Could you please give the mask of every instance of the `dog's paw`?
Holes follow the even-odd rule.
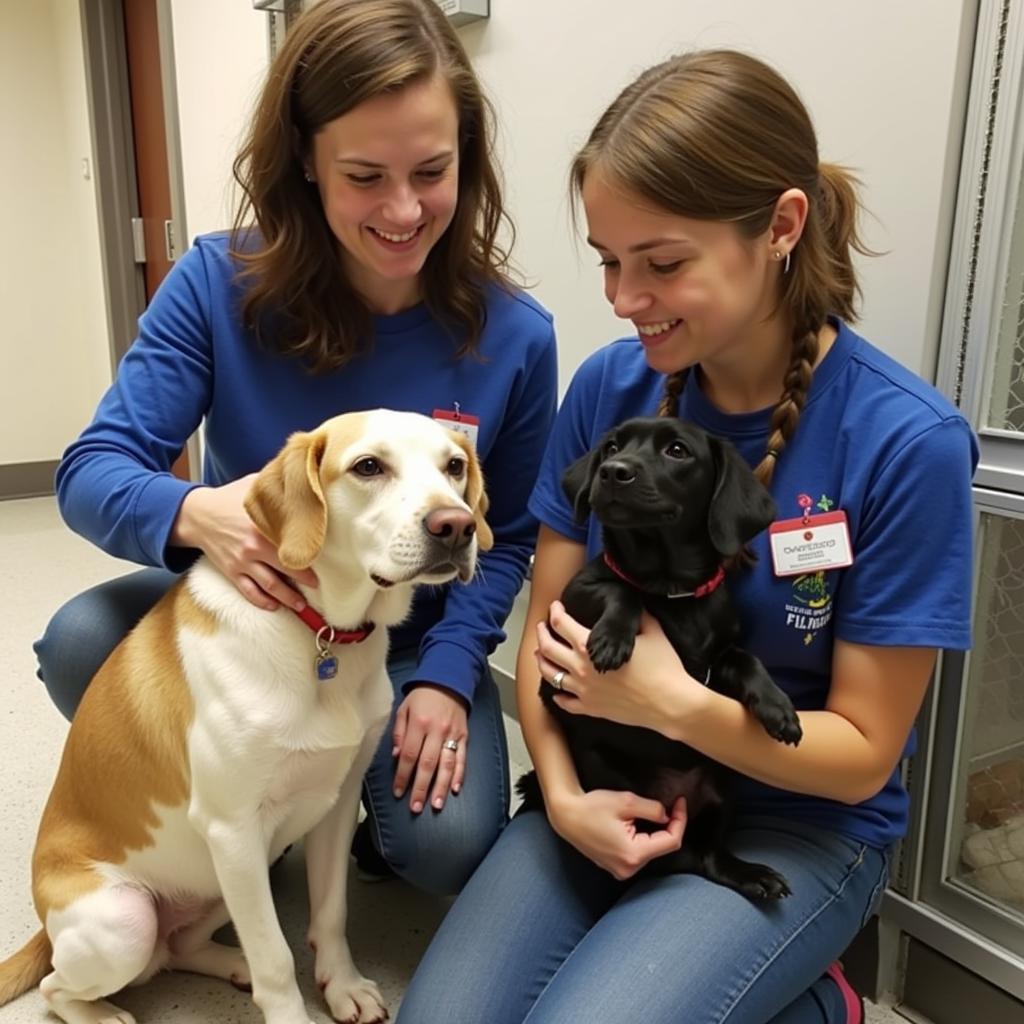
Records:
[[[91,1008],[102,1014],[102,1017],[96,1018],[100,1024],[136,1024],[136,1018],[129,1012],[121,1009],[106,1001],[96,1001]]]
[[[632,632],[619,634],[609,629],[593,629],[587,641],[587,650],[593,665],[598,672],[606,672],[619,668],[630,659],[635,645],[635,636]]]
[[[750,709],[769,735],[777,741],[797,746],[802,738],[802,728],[797,714],[789,698],[785,693],[779,691],[767,698],[760,699]]]
[[[737,890],[751,900],[759,902],[782,899],[791,895],[791,890],[785,877],[773,869],[765,865],[757,864],[748,864],[743,878],[737,880]]]
[[[378,1024],[388,1019],[389,1015],[378,987],[374,982],[356,974],[345,976],[334,976],[322,986],[325,999],[333,1018],[343,1024]]]

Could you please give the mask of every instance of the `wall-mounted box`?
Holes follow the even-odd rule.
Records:
[[[489,17],[489,10],[490,0],[434,0],[444,13],[452,20],[453,24],[457,27],[485,18]]]

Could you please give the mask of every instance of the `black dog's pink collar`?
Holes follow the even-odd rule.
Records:
[[[698,598],[706,596],[711,593],[721,585],[726,577],[724,567],[720,565],[712,577],[691,591],[682,591],[671,587],[663,596],[670,598],[678,598],[691,597]],[[650,592],[649,590],[631,577],[620,567],[608,553],[604,551],[603,558],[606,564],[615,574],[635,588],[643,591]]]

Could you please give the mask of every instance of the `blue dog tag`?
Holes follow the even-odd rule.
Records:
[[[324,681],[332,679],[337,675],[338,661],[336,657],[329,655],[319,655],[316,660],[316,671],[317,677],[320,681]]]

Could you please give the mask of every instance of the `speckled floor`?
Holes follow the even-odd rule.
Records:
[[[38,819],[57,765],[67,727],[35,676],[31,642],[40,633],[51,613],[65,598],[97,582],[133,568],[108,557],[68,531],[59,520],[52,498],[0,502],[0,592],[4,593],[0,648],[0,866],[0,958],[12,952],[39,927],[30,902],[29,860]],[[369,884],[350,880],[350,936],[354,955],[362,971],[379,982],[393,1016],[410,974],[447,907],[446,901],[417,892],[403,883]],[[120,994],[116,1001],[142,1021],[155,1024],[216,1021],[220,1024],[261,1024],[262,1018],[249,996],[224,983],[186,974],[162,974],[143,987]],[[314,1021],[329,1021],[312,977],[312,958],[303,941],[307,918],[304,864],[300,851],[295,849],[274,870],[274,889],[283,926],[295,953],[300,984]],[[0,1010],[0,1024],[33,1024],[53,1020],[36,990]],[[903,1020],[890,1011],[870,1006],[868,1024],[893,1024]]]

